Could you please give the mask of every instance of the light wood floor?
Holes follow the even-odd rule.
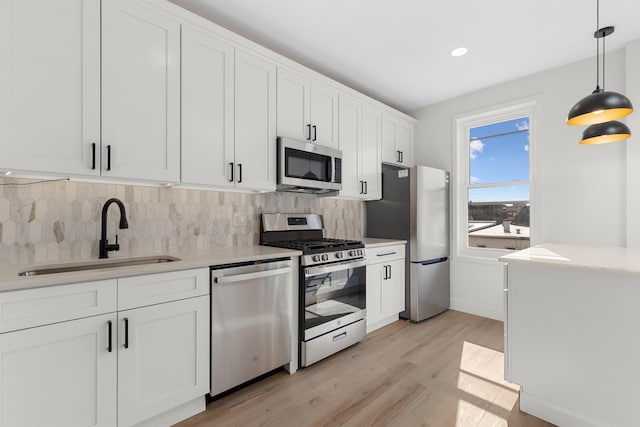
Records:
[[[280,372],[209,404],[206,411],[179,424],[180,427],[245,426],[301,427],[306,426],[384,426],[412,427],[417,426],[502,426],[535,427],[552,425],[519,411],[517,387],[503,380],[503,323],[451,310],[441,315],[418,324],[399,321],[368,335],[363,342],[292,375]]]

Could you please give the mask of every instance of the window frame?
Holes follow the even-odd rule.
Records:
[[[504,255],[514,252],[514,250],[491,248],[468,247],[468,195],[470,189],[529,184],[530,222],[530,246],[534,245],[536,236],[541,235],[539,227],[535,220],[537,213],[535,206],[536,201],[535,182],[533,174],[536,149],[536,114],[539,102],[536,98],[529,98],[476,111],[462,114],[454,117],[453,124],[456,140],[453,146],[453,171],[452,175],[453,187],[452,208],[454,221],[452,241],[455,246],[452,252],[456,257],[468,257],[482,259],[496,259]],[[476,127],[516,119],[528,116],[529,122],[529,181],[517,181],[482,184],[469,184],[470,168],[470,130]]]

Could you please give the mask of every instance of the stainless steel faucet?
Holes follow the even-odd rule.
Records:
[[[107,226],[107,215],[109,206],[114,202],[118,205],[120,212],[120,216],[119,229],[128,229],[128,223],[126,217],[126,212],[123,202],[116,198],[112,198],[106,201],[102,209],[101,228],[101,238],[99,244],[99,258],[108,258],[108,251],[119,251],[118,237],[116,233],[116,240],[115,244],[109,244],[106,236]]]

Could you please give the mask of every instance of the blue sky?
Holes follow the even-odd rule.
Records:
[[[470,184],[485,184],[529,179],[529,117],[524,117],[494,124],[476,127],[470,130]],[[529,200],[529,185],[524,185],[471,189],[469,195],[469,201],[492,201]]]

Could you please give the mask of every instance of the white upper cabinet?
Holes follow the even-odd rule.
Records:
[[[329,147],[338,148],[338,110],[339,96],[338,92],[328,86],[297,73],[288,70],[282,67],[278,67],[278,95],[277,102],[278,120],[277,124],[278,136],[287,137],[299,140],[312,142]]]
[[[222,186],[233,186],[233,181],[229,181],[231,174],[231,165],[234,161],[234,47],[204,30],[195,27],[183,26],[182,31],[182,135],[181,182],[186,183]]]
[[[363,194],[364,186],[359,174],[358,166],[360,159],[359,147],[361,139],[362,104],[356,99],[340,93],[339,116],[339,147],[342,152],[342,189],[339,196],[354,197],[361,197]]]
[[[384,113],[382,117],[382,160],[387,163],[391,163],[402,166],[413,166],[413,161],[412,154],[414,142],[414,125],[409,121],[389,113]]]
[[[382,158],[381,131],[381,126],[382,114],[380,110],[366,103],[363,103],[362,112],[362,139],[360,147],[360,159],[359,168],[361,180],[365,182],[364,200],[374,200],[381,199],[382,195],[382,172],[381,168]]]
[[[364,200],[375,200],[381,198],[381,140],[380,136],[381,112],[373,107],[354,98],[340,93],[339,116],[339,133],[340,149],[343,154],[343,188],[340,193],[341,196],[360,198]]]
[[[235,182],[236,188],[248,189],[261,191],[275,191],[276,185],[276,64],[243,50],[237,48],[235,62],[235,143],[233,160],[228,159],[231,165],[229,180]]]
[[[0,169],[91,175],[99,175],[100,115],[100,0],[2,0],[0,7]]]
[[[111,0],[102,2],[102,158],[103,176],[177,182],[180,178],[180,23],[174,18],[135,0]]]
[[[338,148],[338,109],[339,95],[337,91],[323,84],[313,81],[311,82],[310,111],[310,116],[313,134],[312,141],[325,146]]]

